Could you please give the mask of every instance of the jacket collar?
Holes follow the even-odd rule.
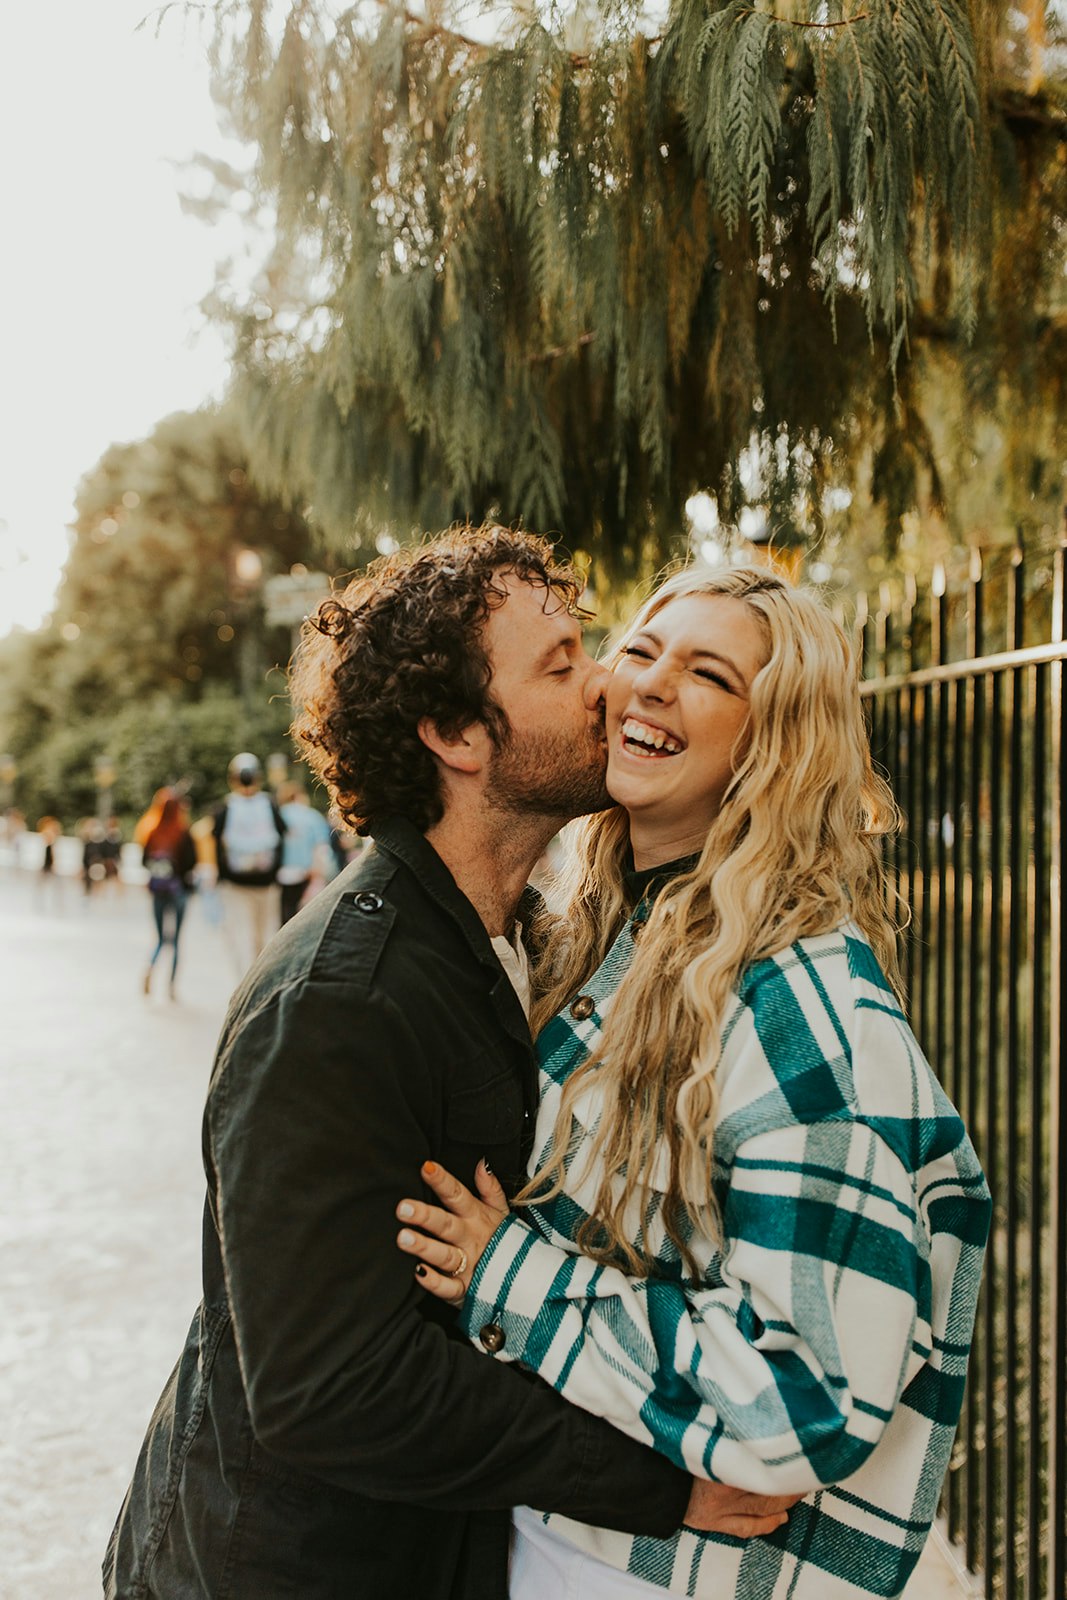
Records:
[[[461,891],[449,869],[418,828],[407,818],[393,816],[375,826],[372,837],[376,846],[404,864],[416,877],[422,889],[460,929],[472,953],[494,976],[492,996],[502,1026],[510,1034],[529,1046],[530,1030],[520,1002],[496,955],[484,924],[467,896]],[[525,927],[541,906],[541,898],[537,891],[528,886],[520,897],[519,916]]]

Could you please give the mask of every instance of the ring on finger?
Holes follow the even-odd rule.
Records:
[[[460,1261],[458,1265],[447,1274],[455,1278],[461,1278],[466,1273],[468,1265],[468,1257],[466,1251],[461,1248],[459,1249]]]

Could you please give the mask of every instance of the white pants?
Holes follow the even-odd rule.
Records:
[[[525,1507],[514,1510],[509,1568],[509,1600],[638,1600],[665,1599],[666,1590],[604,1563],[570,1544],[543,1523],[540,1514]]]

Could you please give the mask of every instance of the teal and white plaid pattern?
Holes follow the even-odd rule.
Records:
[[[473,1340],[488,1321],[506,1330],[506,1345],[498,1357],[530,1366],[566,1397],[699,1474],[751,1490],[805,1494],[778,1534],[750,1541],[685,1531],[665,1541],[594,1529],[553,1514],[547,1521],[563,1538],[673,1594],[737,1600],[829,1600],[833,1597],[900,1595],[915,1565],[933,1519],[960,1407],[990,1213],[989,1191],[961,1121],[935,1080],[862,933],[848,924],[750,967],[726,1021],[719,1075],[721,1101],[715,1148],[715,1184],[725,1226],[722,1249],[692,1238],[702,1277],[688,1284],[655,1202],[645,1231],[657,1275],[637,1280],[581,1256],[574,1241],[596,1189],[585,1156],[597,1113],[593,1087],[581,1099],[563,1195],[502,1224],[479,1264],[461,1315]],[[587,1020],[558,1015],[539,1038],[542,1095],[535,1150],[540,1165],[550,1143],[563,1083],[592,1047],[635,947],[628,924],[585,991],[597,1004]],[[654,1186],[664,1188],[665,1155]]]

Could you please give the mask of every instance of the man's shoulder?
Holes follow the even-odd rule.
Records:
[[[276,934],[246,979],[243,1010],[269,1002],[272,997],[297,985],[344,988],[355,1002],[377,999],[406,1007],[414,996],[431,999],[435,974],[444,966],[454,973],[479,970],[476,957],[414,872],[387,852],[370,848],[314,897],[308,905]]]
[[[232,1053],[250,1040],[257,1055],[261,1038],[300,1038],[300,1055],[315,1055],[325,1048],[354,1051],[387,1048],[442,1061],[469,1056],[473,1049],[503,1048],[507,1040],[496,1014],[486,970],[449,918],[406,866],[383,853],[369,852],[337,877],[276,934],[234,994],[219,1041],[213,1087],[223,1079]]]

